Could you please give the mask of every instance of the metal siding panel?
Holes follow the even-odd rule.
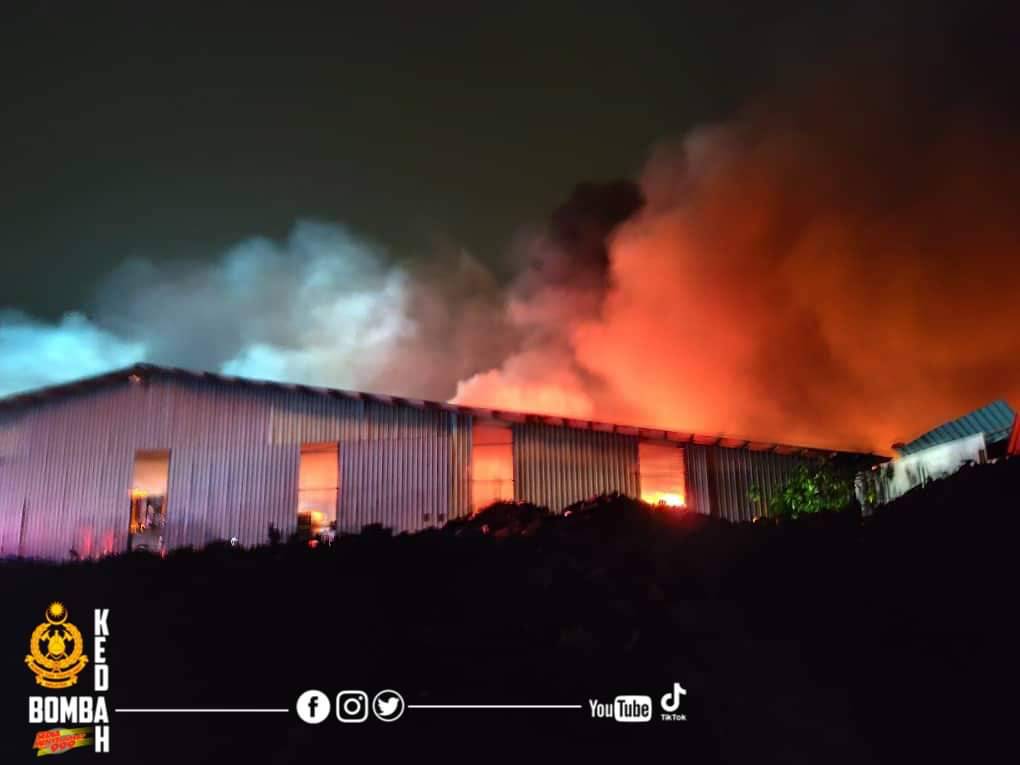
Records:
[[[26,503],[24,554],[64,560],[72,546],[84,555],[126,549],[130,479],[136,449],[170,449],[167,546],[202,545],[214,539],[237,536],[244,545],[264,543],[270,522],[286,534],[295,528],[298,462],[302,442],[337,441],[340,455],[340,527],[349,529],[378,521],[400,530],[416,530],[469,512],[470,417],[453,413],[268,389],[239,388],[199,380],[163,380],[156,376],[143,385],[123,384],[37,404],[4,416],[0,428],[0,546],[5,554],[17,553],[23,507]],[[23,456],[4,456],[13,449],[21,449]]]
[[[730,450],[712,446],[716,456],[719,472],[720,486],[719,499],[720,503],[719,516],[732,521],[734,501],[733,497],[734,493],[733,486],[734,469],[730,455]]]
[[[616,491],[633,496],[637,494],[637,437],[535,423],[513,425],[514,441],[513,453],[514,463],[515,493],[518,499],[545,506],[557,512],[572,503],[605,492]]]
[[[704,446],[688,443],[685,447],[688,489],[688,505],[695,511],[709,516],[712,510],[708,492],[707,481],[706,450]]]
[[[471,513],[471,415],[269,388],[238,387],[203,380],[161,379],[156,375],[144,384],[122,384],[38,403],[3,415],[0,425],[0,547],[6,555],[18,550],[24,514],[24,554],[63,559],[72,547],[84,555],[126,549],[129,492],[134,453],[143,448],[169,448],[168,545],[200,545],[236,534],[244,545],[264,543],[270,522],[286,534],[295,527],[298,467],[301,443],[331,441],[339,443],[340,477],[339,528],[353,531],[376,521],[400,530],[414,530]],[[515,497],[560,511],[565,505],[609,490],[638,496],[637,437],[540,423],[513,425]],[[761,485],[767,499],[803,459],[797,456],[686,444],[684,448],[688,495],[695,510],[735,520],[748,520],[754,512],[746,493],[752,484]],[[711,506],[714,482],[717,506]]]
[[[687,448],[690,468],[689,481],[696,502],[695,507],[699,512],[706,512],[705,506],[711,504],[709,485],[714,480],[716,487],[716,507],[710,507],[708,512],[732,521],[750,521],[758,511],[748,495],[752,486],[760,486],[766,504],[796,467],[806,462],[805,457],[714,446],[705,447],[692,445]],[[708,475],[712,464],[716,465],[714,475]],[[714,459],[708,459],[710,451]],[[702,478],[702,465],[705,472]]]
[[[453,431],[453,436],[450,448],[454,455],[453,461],[450,467],[451,480],[454,496],[453,517],[465,517],[471,514],[471,458],[473,417],[469,416],[450,413],[450,426]]]

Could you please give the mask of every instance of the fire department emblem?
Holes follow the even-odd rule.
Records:
[[[83,654],[83,638],[77,627],[68,621],[68,612],[61,602],[52,602],[45,612],[45,623],[39,624],[33,632],[30,641],[30,653],[24,659],[29,668],[36,676],[37,684],[50,688],[66,688],[77,683],[77,676],[88,663],[88,657]]]

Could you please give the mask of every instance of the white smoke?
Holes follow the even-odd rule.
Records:
[[[0,396],[38,387],[64,382],[70,379],[97,374],[129,364],[146,356],[145,343],[127,341],[97,327],[80,313],[68,313],[58,322],[50,324],[33,320],[20,312],[8,311],[0,315]]]
[[[56,322],[43,322],[13,311],[0,315],[0,395],[97,374],[141,360],[252,377],[348,388],[377,387],[388,383],[415,393],[415,382],[395,360],[408,355],[425,334],[440,332],[459,316],[456,308],[437,313],[441,289],[392,259],[384,250],[356,237],[339,225],[299,222],[283,243],[257,237],[239,243],[211,262],[159,263],[137,257],[124,263],[100,286],[91,318],[75,312]],[[460,255],[461,269],[445,269],[446,292],[465,278],[476,286],[486,278],[475,262]],[[420,352],[431,354],[429,364],[440,364],[462,351],[463,336],[453,343]],[[458,374],[457,363],[450,363],[452,376]],[[443,381],[450,390],[456,376]]]

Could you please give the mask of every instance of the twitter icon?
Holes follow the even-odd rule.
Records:
[[[378,719],[384,722],[391,722],[400,718],[404,712],[405,704],[403,697],[398,692],[388,689],[381,691],[374,696],[372,707],[373,712]]]

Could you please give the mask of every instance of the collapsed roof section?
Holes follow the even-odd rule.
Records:
[[[990,445],[1010,439],[1010,433],[1016,419],[1016,413],[1004,400],[996,400],[982,407],[930,430],[913,440],[897,448],[898,452],[904,456],[935,446],[947,443],[981,433],[985,435],[985,442]]]

